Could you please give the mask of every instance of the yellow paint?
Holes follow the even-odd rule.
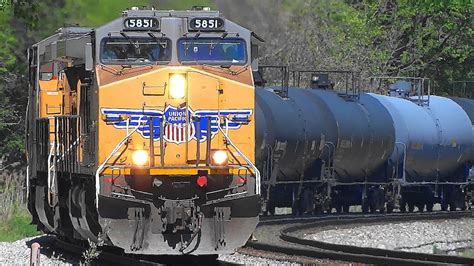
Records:
[[[40,80],[39,82],[40,94],[39,92],[40,97],[39,101],[40,107],[40,117],[45,117],[61,115],[63,114],[63,91],[58,87],[59,83],[58,80],[54,80],[44,81]]]
[[[171,168],[153,168],[149,169],[150,175],[197,175],[199,170],[207,170],[210,175],[235,175],[239,174],[246,173],[245,170],[240,169],[236,168],[229,168],[221,169],[200,167],[198,168],[185,168],[187,169],[179,168]],[[131,171],[131,168],[116,169],[112,168],[107,168],[101,173],[107,175],[130,175]]]
[[[229,135],[232,140],[249,159],[254,163],[255,122],[254,87],[234,80],[226,79],[202,70],[198,70],[190,67],[166,67],[137,76],[113,82],[98,88],[99,108],[134,109],[156,110],[163,111],[169,105],[176,107],[181,105],[185,106],[186,102],[193,111],[202,110],[237,109],[252,109],[251,122],[247,125],[242,125],[240,129],[229,130]],[[195,165],[197,145],[200,145],[200,162],[205,163],[206,143],[198,144],[195,139],[186,143],[177,144],[166,142],[164,159],[165,168],[159,169],[161,162],[159,141],[154,142],[155,157],[154,161],[156,168],[152,169],[152,174],[197,174],[197,169]],[[117,129],[112,124],[107,124],[99,112],[98,116],[98,164],[102,164],[115,147],[126,135],[126,129]],[[127,167],[132,164],[130,150],[142,149],[149,150],[150,141],[136,131],[131,137],[129,143],[122,148],[121,152],[115,154],[109,162],[123,167]],[[185,99],[170,99],[168,88],[169,76],[175,73],[181,73],[187,76],[187,93]],[[226,149],[223,135],[219,132],[212,140],[211,149]],[[240,162],[245,163],[244,159],[234,152]],[[100,67],[96,67],[97,72],[103,71]],[[180,169],[184,167],[194,167],[190,169]],[[230,174],[237,169],[230,169]]]
[[[53,142],[55,138],[54,133],[55,132],[54,117],[66,115],[78,115],[80,108],[80,89],[81,83],[79,80],[75,89],[72,88],[65,74],[59,72],[59,75],[50,80],[38,80],[39,86],[39,100],[38,104],[39,110],[39,118],[50,118],[50,141]],[[79,161],[84,157],[82,147],[80,144]]]

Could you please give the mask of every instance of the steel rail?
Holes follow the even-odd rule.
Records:
[[[116,250],[108,250],[101,248],[99,248],[98,258],[92,259],[92,265],[147,265],[191,265],[189,264],[200,265],[242,265],[240,264],[210,259],[200,260],[199,256],[172,256],[168,255],[160,256],[149,255],[131,254],[124,254],[123,252]],[[83,253],[89,248],[62,240],[56,237],[52,243],[48,244],[49,247],[57,251],[64,253],[68,253],[79,258],[83,258]]]
[[[280,220],[276,219],[262,221],[259,226],[273,225],[278,224],[292,224],[282,229],[279,236],[282,240],[300,246],[286,246],[270,243],[248,242],[246,246],[256,249],[293,255],[305,256],[322,259],[328,259],[379,264],[408,264],[412,265],[453,264],[461,264],[474,265],[474,259],[472,258],[449,255],[407,252],[392,250],[336,244],[320,241],[301,238],[298,234],[299,232],[315,228],[329,227],[337,225],[346,225],[363,224],[385,222],[397,222],[419,220],[449,219],[472,216],[472,213],[468,211],[460,211],[458,212],[420,213],[413,214],[367,215],[342,215],[336,216],[304,217],[296,219],[286,218]]]

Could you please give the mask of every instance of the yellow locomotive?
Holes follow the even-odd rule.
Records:
[[[207,255],[231,252],[246,242],[258,223],[260,188],[260,175],[255,165],[255,90],[252,72],[252,32],[222,17],[219,12],[197,7],[187,11],[165,11],[133,8],[123,12],[122,17],[95,29],[76,27],[61,28],[53,35],[32,46],[29,51],[30,86],[27,119],[28,194],[30,210],[39,229],[70,239],[97,241],[104,238],[106,244],[119,247],[128,253],[151,254],[184,254]]]

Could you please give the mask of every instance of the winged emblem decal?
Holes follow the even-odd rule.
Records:
[[[118,129],[133,129],[138,126],[137,131],[145,138],[152,136],[155,141],[159,140],[161,135],[168,142],[179,144],[193,140],[206,141],[208,137],[213,138],[218,132],[218,128],[219,122],[222,129],[235,130],[249,123],[252,113],[252,109],[201,110],[194,111],[189,108],[186,117],[186,108],[181,108],[168,105],[164,111],[140,109],[128,109],[106,108],[100,110],[105,117],[105,121]],[[225,116],[228,118],[227,123],[222,122],[218,117]],[[188,116],[190,118],[188,124],[186,121]],[[210,129],[208,133],[208,126]]]

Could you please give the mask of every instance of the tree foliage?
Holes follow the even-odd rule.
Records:
[[[138,0],[133,2],[124,0],[11,0],[1,2],[0,13],[0,159],[5,156],[12,160],[22,159],[23,149],[24,114],[27,101],[26,50],[30,45],[51,34],[64,25],[98,26],[118,17],[123,10],[132,6],[154,6],[159,9],[187,9],[194,5],[204,5],[216,7],[227,17],[255,31],[267,41],[260,53],[263,63],[286,64],[298,69],[343,69],[360,71],[364,77],[379,74],[421,76],[433,78],[437,94],[446,93],[450,87],[449,80],[472,80],[474,74],[473,39],[473,29],[474,0],[468,0],[304,0],[159,0]]]
[[[27,48],[34,43],[54,33],[57,29],[66,25],[97,26],[101,25],[120,16],[122,11],[133,6],[152,6],[165,9],[183,9],[185,4],[187,9],[193,5],[212,5],[211,1],[206,0],[190,1],[173,1],[141,0],[136,1],[116,0],[101,0],[97,1],[87,0],[80,1],[72,0],[11,0],[1,1],[0,8],[0,141],[0,161],[8,160],[3,164],[24,159],[24,120],[27,101]]]
[[[401,0],[335,0],[331,1],[317,0],[300,0],[291,11],[292,15],[286,34],[277,45],[284,53],[278,54],[270,59],[302,68],[350,69],[361,71],[365,77],[378,74],[390,75],[425,76],[434,80],[437,91],[441,94],[447,92],[450,80],[468,80],[473,78],[473,50],[473,26],[474,2],[470,0],[423,0],[419,1]]]

